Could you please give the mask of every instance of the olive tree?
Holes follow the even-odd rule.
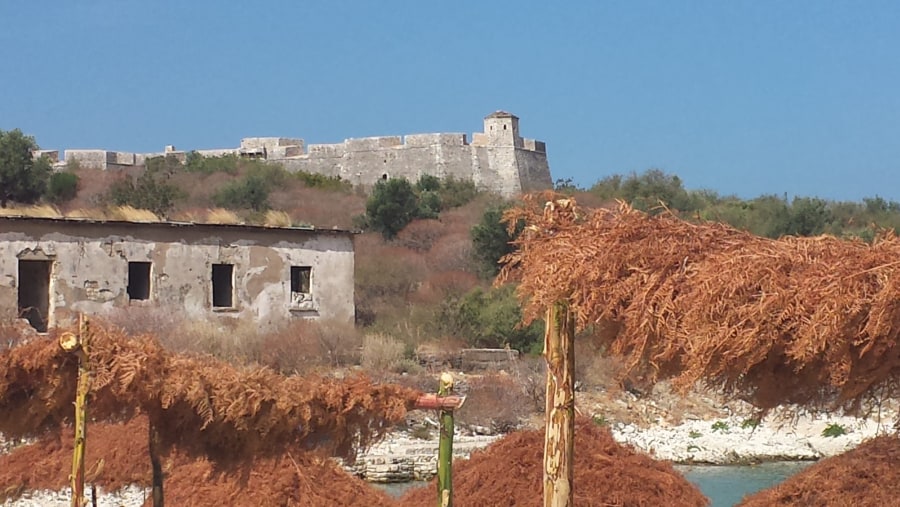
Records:
[[[0,207],[6,208],[8,202],[33,203],[40,199],[45,192],[52,169],[49,160],[43,157],[36,159],[31,154],[39,148],[33,137],[24,135],[18,128],[10,131],[0,130]]]

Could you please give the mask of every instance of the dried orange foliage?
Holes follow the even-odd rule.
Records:
[[[820,461],[776,486],[745,498],[739,505],[743,507],[815,506],[856,507],[880,507],[898,504],[900,497],[900,438],[893,435],[874,438],[843,454]]]
[[[658,461],[629,447],[615,442],[608,428],[602,428],[588,420],[582,419],[577,422],[575,438],[574,489],[575,505],[580,507],[641,506],[698,507],[709,505],[708,501],[696,486],[690,483],[667,462]],[[537,507],[543,504],[542,491],[544,432],[531,430],[511,433],[483,450],[477,451],[467,460],[456,460],[453,465],[454,505],[458,507],[480,507],[484,506]],[[437,497],[434,480],[429,486],[410,490],[399,501],[400,507],[416,507],[434,505]]]
[[[152,336],[129,337],[114,329],[93,326],[90,350],[94,378],[89,401],[89,416],[95,420],[114,420],[127,418],[136,413],[145,413],[158,430],[164,444],[176,444],[185,451],[205,454],[219,460],[236,459],[249,454],[278,453],[285,446],[317,447],[338,455],[353,458],[355,447],[367,445],[403,418],[419,393],[413,390],[391,385],[378,385],[361,376],[342,380],[315,377],[283,376],[265,368],[238,368],[214,359],[179,356],[164,350]],[[9,437],[32,435],[45,428],[52,428],[72,418],[76,371],[75,358],[60,349],[53,337],[37,339],[0,353],[0,432]]]
[[[312,507],[329,505],[386,507],[393,504],[387,496],[341,469],[334,461],[309,452],[294,450],[277,456],[247,457],[245,461],[226,464],[212,462],[204,457],[191,456],[176,448],[162,459],[166,476],[164,488],[167,504],[188,507],[242,505]],[[86,463],[88,481],[110,492],[131,484],[149,488],[151,479],[147,440],[148,422],[142,415],[124,423],[95,423],[89,426]],[[39,440],[0,456],[0,502],[14,498],[24,491],[62,489],[68,486],[72,451],[71,427],[43,435]],[[148,495],[145,505],[150,506],[153,500]]]
[[[626,372],[645,374],[648,379],[673,378],[677,386],[686,389],[701,380],[744,398],[765,409],[787,402],[853,410],[870,394],[897,395],[900,370],[900,239],[885,232],[873,244],[831,237],[764,239],[719,223],[691,224],[668,213],[653,217],[622,204],[616,209],[580,209],[573,201],[542,193],[528,197],[522,207],[507,212],[508,224],[523,219],[527,227],[517,242],[518,250],[506,258],[499,280],[519,279],[518,293],[526,302],[526,319],[534,319],[556,300],[566,300],[577,311],[579,328],[615,322],[618,332],[607,333],[603,341],[611,353],[626,358]]]

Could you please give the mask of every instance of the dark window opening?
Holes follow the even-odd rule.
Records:
[[[150,300],[151,262],[128,262],[128,279],[127,292],[130,300]]]
[[[388,178],[388,174],[384,173],[381,178],[383,180],[387,180]]]
[[[212,299],[214,308],[233,308],[233,265],[229,264],[212,264]]]
[[[300,304],[311,300],[311,267],[291,266],[291,300],[292,304]]]
[[[39,332],[46,332],[48,328],[49,312],[49,290],[52,261],[42,260],[19,260],[18,271],[18,315],[28,320],[31,325]]]
[[[503,125],[503,130],[507,130],[507,125]]]

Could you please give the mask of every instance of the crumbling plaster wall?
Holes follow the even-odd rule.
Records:
[[[211,226],[168,227],[164,224],[79,224],[60,234],[58,222],[26,223],[21,219],[16,229],[0,226],[0,307],[7,313],[17,305],[18,259],[22,253],[39,250],[53,260],[51,279],[51,323],[68,319],[76,312],[99,313],[136,304],[152,304],[180,309],[190,318],[250,318],[262,325],[277,325],[296,318],[324,318],[352,322],[354,317],[353,286],[354,258],[352,238],[349,233],[318,233],[288,230],[224,229]],[[211,264],[234,264],[234,308],[212,309]],[[151,262],[151,301],[130,302],[127,293],[128,261]],[[292,310],[290,266],[312,267],[311,286],[312,303]]]

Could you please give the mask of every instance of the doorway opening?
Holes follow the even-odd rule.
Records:
[[[130,300],[135,301],[150,300],[151,262],[128,262],[128,277],[127,292]]]
[[[233,264],[212,264],[212,306],[215,308],[233,308]]]
[[[49,324],[50,293],[49,295],[52,261],[46,260],[20,260],[18,264],[18,315],[22,318],[26,318],[34,329],[40,332],[46,332]]]

